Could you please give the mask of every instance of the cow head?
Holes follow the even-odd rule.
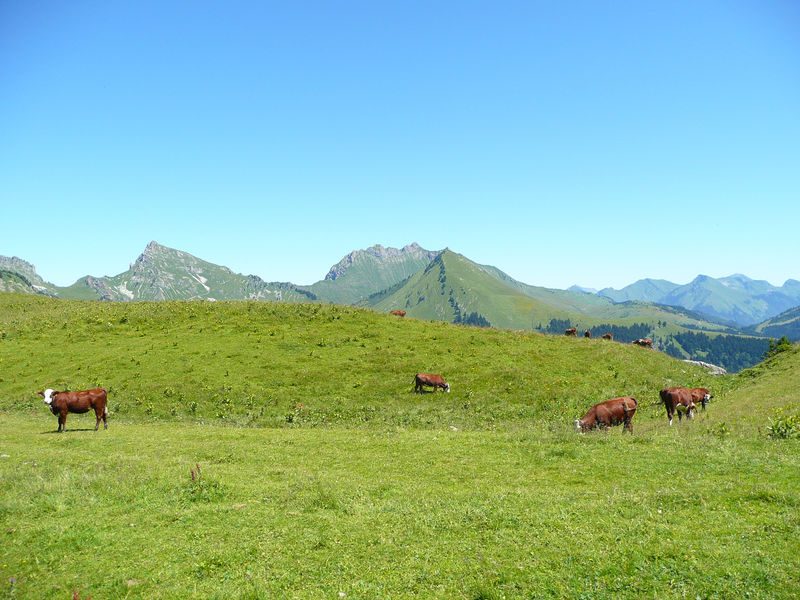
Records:
[[[583,432],[584,428],[582,421],[580,419],[576,419],[574,422],[575,431],[579,433]]]
[[[449,383],[445,383],[445,387],[444,388],[445,392],[449,393],[450,391],[450,385]]]
[[[43,399],[44,403],[48,405],[48,406],[52,403],[53,399],[54,390],[49,388],[45,390],[37,392]]]

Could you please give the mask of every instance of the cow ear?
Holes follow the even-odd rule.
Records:
[[[37,392],[36,393],[36,394],[43,398],[44,398],[44,393],[43,391],[39,391]]]

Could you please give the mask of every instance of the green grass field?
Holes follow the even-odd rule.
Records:
[[[770,415],[799,409],[800,353],[795,349],[738,376],[719,379],[654,351],[614,343],[450,326],[337,307],[228,303],[98,304],[0,295],[0,594],[13,598],[70,598],[73,591],[96,598],[413,598],[652,597],[793,598],[800,583],[800,441],[767,436]],[[44,387],[77,389],[97,383],[110,388],[110,430],[95,433],[93,415],[70,415],[66,434],[55,434],[56,420],[33,393]],[[617,429],[579,436],[571,431],[571,421],[594,402],[628,392],[641,400],[631,437]],[[714,402],[693,422],[667,427],[657,390],[666,384],[706,385],[715,391]],[[425,370],[442,371],[454,387],[452,394],[412,394],[412,374]]]

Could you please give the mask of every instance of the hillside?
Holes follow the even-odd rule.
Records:
[[[400,249],[384,247],[378,244],[365,250],[356,250],[350,253],[330,269],[324,280],[315,283],[306,288],[321,300],[341,304],[355,304],[372,294],[389,288],[425,268],[438,253],[421,248],[418,244],[413,243]]]
[[[667,384],[720,385],[702,369],[628,344],[456,326],[413,319],[398,319],[367,310],[316,304],[171,302],[113,303],[79,302],[6,294],[0,296],[0,410],[42,411],[41,402],[32,394],[46,387],[74,389],[97,385],[109,387],[113,415],[161,418],[208,418],[268,426],[346,424],[351,427],[384,424],[424,427],[451,425],[476,428],[522,426],[541,419],[566,423],[596,401],[624,393],[656,401],[658,389]],[[421,371],[441,372],[452,384],[452,394],[411,394],[413,375]]]
[[[753,327],[753,329],[756,333],[778,339],[785,336],[792,341],[800,341],[800,305],[784,312]]]

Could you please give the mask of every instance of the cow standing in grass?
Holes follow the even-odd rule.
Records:
[[[680,387],[663,388],[660,392],[660,397],[665,406],[670,427],[672,425],[674,414],[678,414],[679,421],[681,421],[685,412],[688,420],[693,418],[696,406],[693,397],[693,393],[691,389]]]
[[[594,405],[582,418],[575,421],[575,427],[577,432],[583,432],[598,428],[602,428],[609,427],[620,424],[624,424],[623,431],[627,430],[632,433],[632,420],[635,414],[638,404],[636,399],[632,397],[618,397]]]
[[[108,429],[107,420],[108,411],[107,406],[107,391],[101,387],[88,390],[78,391],[56,391],[49,389],[37,392],[48,406],[53,414],[58,417],[58,432],[66,431],[66,421],[68,413],[85,413],[93,409],[96,416],[95,432],[98,430],[101,418],[104,424],[104,429]]]
[[[441,375],[428,373],[417,373],[415,376],[415,392],[420,393],[424,392],[423,386],[433,387],[433,391],[435,392],[437,388],[441,388],[444,392],[450,392],[450,385],[445,381]]]

